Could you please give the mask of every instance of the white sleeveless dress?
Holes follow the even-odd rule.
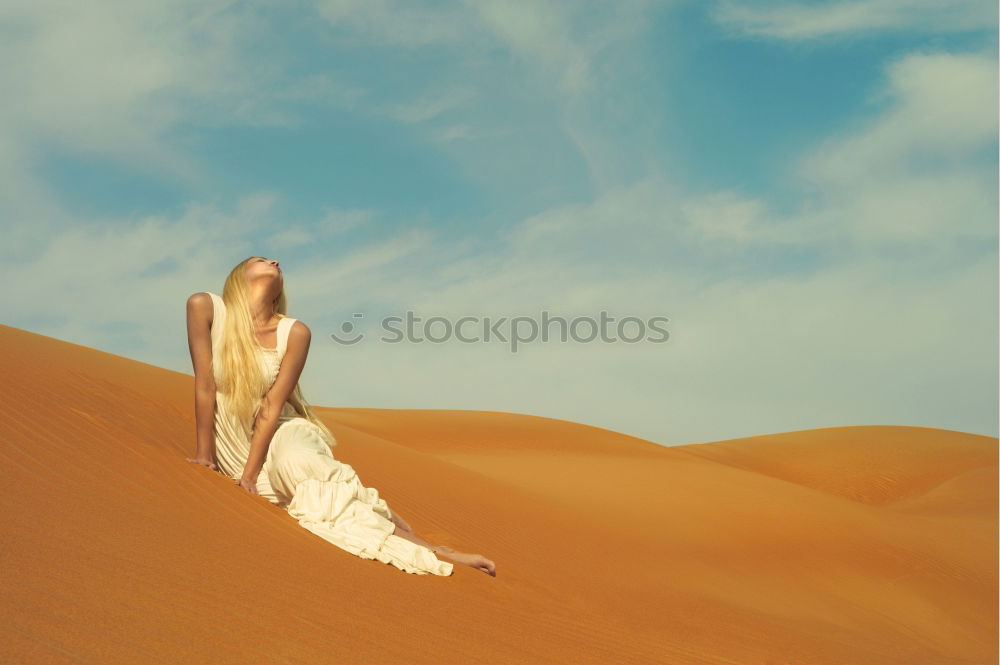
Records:
[[[395,534],[390,509],[377,490],[363,485],[352,466],[336,460],[319,427],[297,414],[287,401],[279,414],[279,425],[271,441],[257,483],[259,494],[287,511],[303,527],[331,543],[361,558],[378,560],[413,574],[452,575],[454,563],[438,560],[433,551]],[[217,392],[215,420],[216,462],[224,473],[235,480],[241,477],[250,452],[250,441],[242,433],[226,407],[226,395]],[[270,386],[276,380],[287,345],[289,332],[296,319],[285,317],[279,320],[277,331],[277,347],[271,350],[260,345],[260,366]],[[213,358],[219,357],[224,330],[225,304],[219,295],[207,291],[214,302],[214,315],[211,329]],[[219,366],[213,363],[217,383]]]

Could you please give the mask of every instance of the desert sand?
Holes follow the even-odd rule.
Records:
[[[573,422],[501,412],[316,408],[340,442],[333,454],[348,464],[426,539],[481,554],[497,562],[496,578],[456,563],[453,576],[413,575],[342,551],[301,527],[282,509],[244,491],[218,472],[185,461],[194,451],[193,377],[23,330],[0,325],[4,374],[0,430],[4,490],[0,663],[228,664],[541,663],[988,665],[998,661],[998,439],[947,430],[878,425],[807,430],[693,445],[668,446]]]

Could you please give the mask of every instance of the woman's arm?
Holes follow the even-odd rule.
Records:
[[[286,351],[281,363],[278,375],[269,391],[264,397],[255,421],[248,458],[239,484],[245,487],[254,486],[264,463],[271,440],[278,426],[278,418],[285,403],[297,384],[307,358],[311,340],[311,330],[302,322],[297,320],[289,332]]]
[[[195,458],[189,460],[217,469],[214,459],[215,453],[215,422],[216,388],[212,366],[212,351],[211,328],[214,311],[212,299],[208,293],[197,293],[190,296],[187,301],[187,322],[188,340],[195,376],[196,449]]]

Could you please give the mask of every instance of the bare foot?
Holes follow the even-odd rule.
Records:
[[[479,554],[472,554],[456,552],[452,549],[446,546],[437,546],[436,551],[442,552],[444,557],[451,559],[456,562],[466,565],[486,573],[491,576],[496,577],[496,567],[494,562]]]

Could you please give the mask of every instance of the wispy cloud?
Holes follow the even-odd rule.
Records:
[[[914,54],[888,66],[881,96],[889,102],[880,117],[815,147],[801,162],[813,165],[806,180],[820,194],[794,213],[779,214],[767,200],[722,191],[699,197],[688,196],[667,180],[652,177],[628,187],[610,189],[591,203],[559,206],[522,220],[496,247],[450,262],[446,270],[420,272],[427,277],[382,294],[382,302],[412,303],[422,312],[457,316],[486,311],[508,315],[549,313],[594,316],[604,307],[615,315],[670,316],[671,343],[661,348],[595,344],[523,350],[535,368],[517,376],[487,349],[457,349],[453,352],[500,381],[496,391],[483,386],[472,396],[462,389],[466,364],[445,365],[439,355],[414,351],[406,356],[416,374],[433,373],[435,393],[465,408],[495,408],[525,411],[524,403],[509,396],[510,383],[530,380],[538,412],[592,424],[623,423],[621,429],[667,442],[699,441],[700,422],[714,421],[716,438],[825,426],[902,423],[969,430],[990,432],[990,400],[997,396],[988,368],[996,366],[995,336],[995,167],[976,159],[975,152],[992,144],[995,112],[977,96],[990,96],[990,61],[983,55]],[[594,376],[625,400],[593,400],[594,382]],[[919,152],[942,170],[929,178],[911,158]],[[949,98],[962,108],[943,112],[939,98]],[[375,385],[358,387],[363,395],[377,395]]]
[[[497,0],[456,0],[442,3],[418,4],[401,0],[316,0],[318,13],[335,28],[339,37],[349,43],[373,44],[411,49],[429,46],[450,46],[459,48],[470,57],[477,58],[490,46],[503,48],[522,62],[528,74],[543,74],[553,81],[560,93],[573,95],[582,92],[591,86],[591,60],[601,51],[617,41],[633,35],[645,25],[646,13],[653,3],[648,0],[625,0],[612,4],[591,0],[579,2],[514,3]]]
[[[475,97],[474,91],[467,89],[460,89],[425,95],[420,98],[403,103],[390,105],[384,108],[384,112],[399,121],[408,124],[423,122],[435,118],[452,109],[460,107],[466,104]]]
[[[328,210],[320,220],[312,226],[314,232],[318,231],[322,234],[331,233],[342,233],[370,223],[377,215],[377,210]]]
[[[747,3],[724,0],[716,5],[711,12],[714,20],[722,26],[741,36],[758,36],[791,41],[799,41],[828,37],[851,37],[889,31],[916,31],[940,33],[976,30],[995,30],[997,15],[997,4],[978,0],[956,0],[949,2],[934,0],[854,0],[816,4],[760,2]]]
[[[198,192],[213,177],[187,143],[178,142],[172,133],[178,126],[286,126],[294,124],[291,114],[274,101],[289,90],[281,80],[280,68],[263,57],[250,69],[244,58],[270,29],[252,5],[235,5],[227,0],[153,0],[139,5],[123,0],[68,4],[46,0],[12,0],[0,8],[5,37],[0,43],[0,60],[18,64],[0,69],[0,84],[6,100],[0,108],[0,189],[4,202],[4,216],[10,225],[0,255],[15,261],[36,255],[42,240],[77,221],[75,215],[58,204],[58,195],[37,171],[43,159],[63,154],[116,164],[154,179],[177,183]]]
[[[156,1],[141,5],[118,0],[83,4],[42,2],[6,2],[3,19],[21,27],[10,31],[0,45],[0,57],[19,66],[3,68],[0,78],[6,101],[2,108],[3,126],[23,149],[31,149],[40,138],[92,154],[121,160],[138,168],[163,168],[176,175],[195,170],[196,164],[162,137],[165,131],[179,122],[211,122],[225,115],[226,123],[268,121],[269,111],[254,99],[254,91],[279,72],[265,61],[251,72],[241,65],[242,45],[257,38],[267,26],[250,11],[240,12],[227,1],[192,2]]]
[[[3,302],[10,321],[56,336],[186,371],[182,306],[188,292],[216,288],[234,262],[252,254],[279,252],[295,311],[316,334],[305,388],[314,403],[496,409],[566,418],[675,443],[831,425],[902,422],[988,433],[995,410],[995,298],[997,66],[990,51],[911,51],[889,62],[860,116],[846,115],[774,176],[803,196],[801,206],[778,206],[771,191],[732,187],[686,189],[662,167],[674,145],[655,141],[654,123],[665,110],[636,90],[662,71],[649,67],[648,22],[664,5],[644,2],[440,3],[318,1],[323,22],[309,26],[326,50],[299,70],[292,56],[265,58],[274,28],[257,3],[108,2],[94,4],[5,3],[0,19],[22,26],[0,45],[0,56],[26,65],[0,72],[10,102],[0,108],[0,189],[5,277],[19,288]],[[348,349],[323,338],[354,312],[441,315],[536,315],[543,307],[558,315],[669,316],[672,339],[667,345],[527,345],[514,356],[502,345],[362,345]],[[740,39],[756,34],[784,39],[863,34],[879,25],[917,31],[935,16],[948,31],[978,15],[969,4],[930,4],[869,2],[864,16],[847,4],[803,7],[721,4],[718,16]],[[65,152],[115,162],[188,187],[173,212],[105,214],[74,211],[36,168],[43,156]],[[391,146],[383,159],[404,160],[414,144],[425,151],[429,143],[445,174],[415,196],[428,201],[411,212],[391,214],[378,197],[411,179],[412,170],[394,183],[362,160],[383,140]],[[258,149],[263,135],[280,158],[236,170],[184,134],[191,127],[237,136],[233,155]],[[448,210],[433,207],[443,188],[468,187],[466,180],[519,203],[523,215],[475,208],[474,192]],[[232,169],[230,189],[215,191],[213,169]],[[305,158],[312,140],[337,148]],[[592,185],[571,190],[568,173]],[[656,99],[683,99],[683,86]],[[351,167],[348,178],[327,174]]]
[[[340,38],[359,44],[399,46],[409,48],[461,42],[474,38],[475,23],[471,14],[459,4],[451,2],[443,4],[425,5],[406,2],[402,0],[317,0],[316,7],[321,16],[340,31]]]
[[[886,65],[886,84],[877,99],[888,103],[885,113],[854,133],[825,141],[790,170],[805,182],[820,185],[841,218],[855,236],[866,241],[907,241],[935,247],[967,236],[987,240],[996,235],[995,203],[996,171],[983,154],[984,147],[995,144],[998,133],[998,70],[995,57],[989,53],[937,53],[911,53]]]

